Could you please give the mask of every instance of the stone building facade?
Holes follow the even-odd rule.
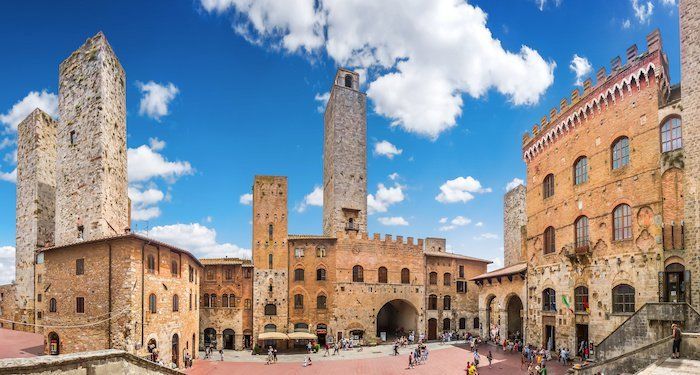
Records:
[[[667,60],[658,30],[647,35],[647,50],[639,54],[636,46],[627,48],[625,65],[618,56],[613,60],[610,74],[602,67],[598,72],[595,86],[587,79],[582,93],[577,89],[536,126],[523,139],[523,153],[527,166],[527,235],[525,249],[527,265],[527,340],[535,345],[553,348],[564,347],[577,348],[581,341],[598,344],[645,303],[663,301],[686,301],[688,284],[683,280],[689,276],[685,270],[683,235],[685,230],[682,194],[684,174],[682,124],[679,89],[669,85]]]
[[[135,234],[127,234],[67,245],[41,249],[43,266],[42,283],[37,283],[37,289],[43,292],[42,304],[37,304],[40,322],[44,329],[47,354],[71,353],[107,349],[119,349],[145,358],[155,347],[166,364],[172,362],[182,367],[184,352],[196,353],[199,337],[199,311],[197,307],[200,285],[197,275],[202,269],[201,263],[187,251]]]
[[[204,267],[201,279],[200,298],[199,308],[200,312],[199,328],[200,332],[200,348],[211,346],[234,350],[247,349],[252,347],[252,337],[253,319],[252,308],[253,286],[253,269],[251,261],[237,258],[218,258],[216,259],[200,259]]]
[[[287,179],[279,176],[256,176],[253,185],[253,263],[255,267],[253,287],[253,335],[257,344],[285,346],[303,345],[303,339],[317,338],[321,343],[347,338],[373,344],[412,331],[434,340],[444,331],[475,332],[473,321],[478,319],[478,292],[471,278],[485,272],[488,261],[446,252],[445,239],[418,239],[367,234],[366,145],[366,96],[359,89],[359,76],[354,72],[339,68],[334,81],[324,117],[324,188],[323,235],[287,235]]]

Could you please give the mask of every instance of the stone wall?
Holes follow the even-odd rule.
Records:
[[[34,312],[34,277],[35,249],[54,243],[56,166],[56,135],[57,123],[43,111],[36,109],[18,125],[16,221],[16,254],[15,258],[16,270],[15,282],[16,288],[16,311],[18,321],[33,323],[35,319]]]
[[[700,308],[700,263],[700,258],[697,254],[700,250],[700,125],[700,75],[698,71],[700,67],[700,3],[696,0],[682,0],[679,4],[680,29],[681,71],[681,83],[683,106],[683,132],[685,175],[686,179],[684,187],[685,211],[685,249],[688,254],[686,268],[691,271],[691,302],[696,308]]]
[[[145,374],[149,375],[162,374],[182,374],[181,372],[156,364],[120,350],[112,349],[58,356],[45,356],[29,358],[7,359],[0,360],[0,374],[5,374],[70,375],[104,375],[119,374],[130,375]]]
[[[504,196],[504,209],[503,213],[504,219],[504,266],[506,267],[520,262],[524,260],[522,254],[524,239],[523,232],[527,223],[526,204],[526,189],[524,185],[520,185],[507,192]]]
[[[519,298],[522,305],[523,309],[518,312],[517,318],[522,319],[522,337],[527,337],[527,291],[527,285],[524,279],[517,275],[513,275],[512,278],[503,277],[498,280],[484,281],[479,287],[479,312],[480,328],[479,333],[482,337],[487,338],[495,339],[494,335],[497,334],[501,340],[507,338],[508,330],[508,320],[514,318],[508,315],[508,305],[515,302],[514,297]]]
[[[323,234],[333,236],[336,232],[345,230],[349,219],[353,219],[355,229],[365,233],[367,229],[367,211],[366,114],[366,94],[359,91],[359,74],[343,69],[339,69],[331,90],[324,117],[324,177]],[[351,79],[351,87],[345,87],[346,75]]]
[[[59,78],[59,113],[60,121],[57,134],[56,231],[56,245],[63,245],[76,242],[81,238],[89,240],[123,233],[129,226],[129,205],[127,193],[127,168],[125,104],[125,74],[119,62],[103,34],[98,33],[61,63]]]

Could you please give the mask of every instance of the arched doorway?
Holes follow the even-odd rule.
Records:
[[[216,330],[212,328],[208,328],[204,330],[204,337],[203,339],[204,347],[211,347],[216,348],[217,343],[216,340]]]
[[[223,332],[223,348],[225,349],[234,350],[235,348],[235,331],[231,329],[225,329]]]
[[[49,354],[52,355],[59,355],[60,353],[60,340],[58,334],[54,332],[50,332],[48,336],[49,350]]]
[[[523,305],[521,299],[516,295],[512,295],[508,300],[506,309],[507,315],[507,331],[508,338],[522,338],[523,328],[523,320],[521,314],[523,309]]]
[[[179,363],[179,338],[178,334],[174,334],[172,337],[172,363],[174,363],[176,367],[180,368]]]
[[[665,301],[670,302],[685,302],[685,267],[679,263],[672,263],[665,267],[664,277]]]
[[[485,328],[487,331],[487,335],[490,340],[494,340],[499,334],[499,330],[498,309],[495,295],[491,295],[486,298],[486,323]]]
[[[320,323],[316,325],[316,333],[318,340],[319,345],[323,345],[322,346],[326,344],[327,326],[326,324]]]
[[[428,320],[428,340],[436,340],[437,338],[437,320],[436,318],[432,318]]]
[[[377,337],[381,337],[382,333],[385,333],[384,340],[388,340],[405,335],[407,336],[411,331],[417,332],[417,319],[418,317],[417,310],[409,301],[397,299],[388,302],[382,306],[377,315],[376,320],[376,333]]]

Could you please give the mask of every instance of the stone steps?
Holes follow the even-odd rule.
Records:
[[[672,374],[676,375],[695,374],[700,374],[700,360],[680,359],[673,359],[669,358],[662,361],[659,361],[649,366],[643,370],[637,373],[637,375],[668,375]]]

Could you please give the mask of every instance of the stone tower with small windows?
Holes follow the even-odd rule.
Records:
[[[334,236],[339,232],[346,231],[366,232],[367,228],[366,121],[366,94],[360,91],[359,77],[357,73],[342,68],[337,71],[330,93],[324,116],[324,180],[323,231],[325,235]]]
[[[21,321],[29,323],[34,321],[33,316],[35,293],[34,288],[35,256],[37,248],[44,247],[54,242],[54,227],[56,176],[56,137],[57,123],[50,116],[37,108],[18,125],[16,220],[16,290],[15,294],[18,317]]]
[[[59,114],[60,120],[57,132],[56,191],[56,245],[64,245],[83,240],[90,240],[124,233],[130,227],[127,171],[125,92],[125,73],[104,35],[100,32],[89,40],[60,64],[59,81]]]
[[[287,178],[280,176],[255,176],[253,187],[253,217],[252,254],[255,273],[253,287],[253,335],[257,338],[262,332],[287,332],[288,303],[287,299],[288,289],[287,204]]]

